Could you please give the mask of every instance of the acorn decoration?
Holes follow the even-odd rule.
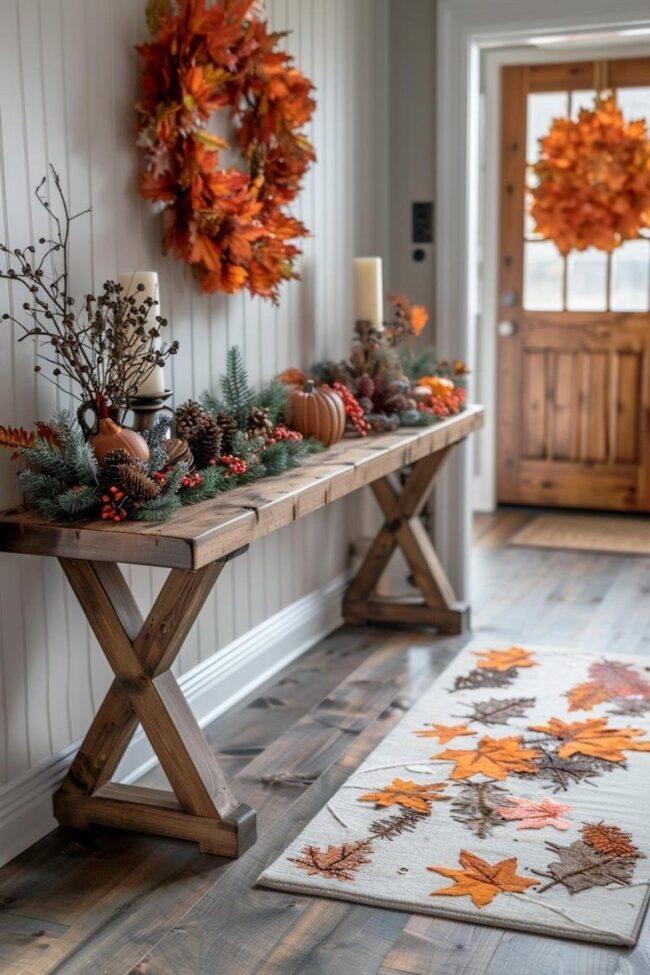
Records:
[[[327,447],[340,440],[344,433],[346,424],[345,408],[342,400],[338,393],[327,386],[316,387],[314,380],[308,380],[303,387],[293,390],[289,397],[289,410],[291,426],[306,437],[314,437]]]
[[[150,456],[149,448],[142,436],[132,430],[122,427],[108,417],[99,420],[99,432],[90,438],[91,443],[97,460],[101,463],[109,452],[116,450],[122,450],[134,459],[141,461],[147,461]]]

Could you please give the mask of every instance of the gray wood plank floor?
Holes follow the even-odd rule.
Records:
[[[275,857],[470,638],[445,639],[402,631],[345,628],[332,635],[208,728],[209,742],[234,782],[238,798],[258,808],[260,841],[238,862],[201,856],[191,844],[105,830],[80,835],[58,829],[0,871],[0,973],[8,975],[266,975],[650,975],[650,924],[647,920],[637,947],[628,951],[547,938],[253,888],[261,867]],[[527,511],[513,509],[477,518],[474,557],[474,633],[480,637],[545,643],[650,655],[650,559],[509,548],[507,539],[531,517]],[[154,770],[142,784],[161,785],[161,776]]]

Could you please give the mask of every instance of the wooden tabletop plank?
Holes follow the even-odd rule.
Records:
[[[100,522],[51,523],[44,520],[33,510],[15,509],[0,514],[0,551],[49,556],[123,562],[175,568],[198,568],[225,557],[253,541],[329,504],[382,477],[464,438],[483,425],[483,407],[471,406],[462,413],[426,429],[404,428],[389,434],[372,435],[364,439],[344,440],[324,453],[312,456],[300,467],[274,478],[267,478],[219,495],[215,498],[178,511],[165,523],[126,521],[119,524]]]

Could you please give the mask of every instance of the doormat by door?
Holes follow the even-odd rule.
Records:
[[[634,945],[648,904],[650,877],[650,670],[644,658],[609,654],[602,658],[571,650],[515,646],[497,649],[469,645],[450,666],[257,882],[262,886],[501,927],[620,945]]]
[[[559,549],[630,555],[650,556],[650,519],[603,516],[561,515],[543,514],[536,517],[512,537],[509,544],[517,546]]]

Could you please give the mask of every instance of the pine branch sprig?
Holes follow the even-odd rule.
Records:
[[[241,430],[246,428],[249,413],[255,403],[256,397],[255,391],[249,384],[249,378],[245,367],[240,349],[236,346],[232,346],[227,352],[226,363],[226,372],[221,381],[221,387],[226,411],[235,417]]]

